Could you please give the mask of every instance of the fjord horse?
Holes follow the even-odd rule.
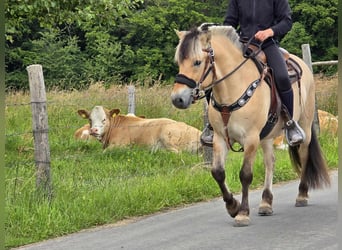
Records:
[[[189,31],[176,31],[179,38],[179,43],[176,49],[175,60],[179,67],[171,95],[173,105],[181,109],[186,109],[203,95],[203,91],[211,89],[212,93],[210,103],[208,107],[208,117],[214,131],[213,148],[213,162],[211,172],[221,191],[226,208],[231,217],[235,218],[234,226],[246,226],[250,224],[248,194],[253,177],[253,164],[260,144],[263,152],[265,171],[265,178],[263,191],[259,209],[259,215],[269,215],[273,214],[272,203],[273,199],[272,184],[275,158],[272,144],[274,138],[280,135],[284,126],[284,120],[280,114],[272,129],[266,136],[261,137],[261,132],[268,120],[268,116],[271,105],[271,88],[265,81],[263,71],[259,70],[254,61],[244,55],[242,44],[236,31],[233,27],[204,24]],[[315,108],[315,87],[312,72],[300,58],[290,54],[290,58],[297,62],[302,70],[302,76],[299,83],[292,84],[294,95],[294,120],[298,121],[306,135],[304,142],[298,146],[288,147],[291,161],[300,176],[299,191],[296,200],[295,206],[306,206],[308,201],[308,190],[329,186],[330,180],[325,161],[315,133],[312,128]],[[239,175],[242,186],[242,196],[241,203],[235,199],[225,183],[225,163],[228,151],[237,148],[233,144],[239,144],[243,150],[243,163]]]

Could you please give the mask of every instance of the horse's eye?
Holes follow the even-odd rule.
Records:
[[[196,60],[194,63],[194,66],[200,66],[201,65],[201,61],[200,60]]]

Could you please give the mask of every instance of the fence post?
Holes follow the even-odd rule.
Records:
[[[50,152],[48,140],[48,120],[45,87],[43,73],[41,65],[37,64],[38,65],[31,65],[27,67],[29,82],[31,100],[32,118],[32,127],[34,139],[34,151],[36,167],[36,186],[38,193],[45,195],[50,201],[52,192],[51,188],[50,165]]]
[[[129,85],[128,88],[128,114],[135,114],[135,89],[134,85]]]
[[[213,147],[203,146],[204,153],[203,157],[204,157],[205,164],[211,165],[212,164],[213,156]],[[204,128],[209,122],[208,114],[207,110],[208,108],[208,104],[205,98],[203,102],[204,116],[203,114]]]
[[[313,73],[312,62],[311,56],[310,45],[308,44],[302,44],[302,56],[304,61],[308,66],[312,73]],[[320,130],[318,112],[316,97],[316,94],[315,97],[315,110],[313,126],[316,135],[319,135],[320,134]]]

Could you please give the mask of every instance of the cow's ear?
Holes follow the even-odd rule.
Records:
[[[114,117],[120,113],[120,109],[112,109],[110,112],[110,117]]]
[[[78,113],[82,118],[87,119],[89,118],[89,112],[85,110],[78,110]]]

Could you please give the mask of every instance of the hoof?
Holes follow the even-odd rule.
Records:
[[[235,199],[234,205],[232,205],[228,206],[226,202],[226,208],[229,215],[233,218],[235,218],[237,215],[239,211],[240,207],[240,202],[236,200]]]
[[[298,207],[304,207],[308,205],[308,199],[304,198],[297,198],[296,201],[295,206]]]
[[[248,215],[242,215],[240,214],[236,216],[235,219],[234,227],[244,227],[249,225],[250,223],[250,219]]]
[[[263,204],[259,206],[259,209],[258,214],[261,216],[269,216],[273,214],[273,210],[271,206],[269,204],[265,203],[263,203]]]

